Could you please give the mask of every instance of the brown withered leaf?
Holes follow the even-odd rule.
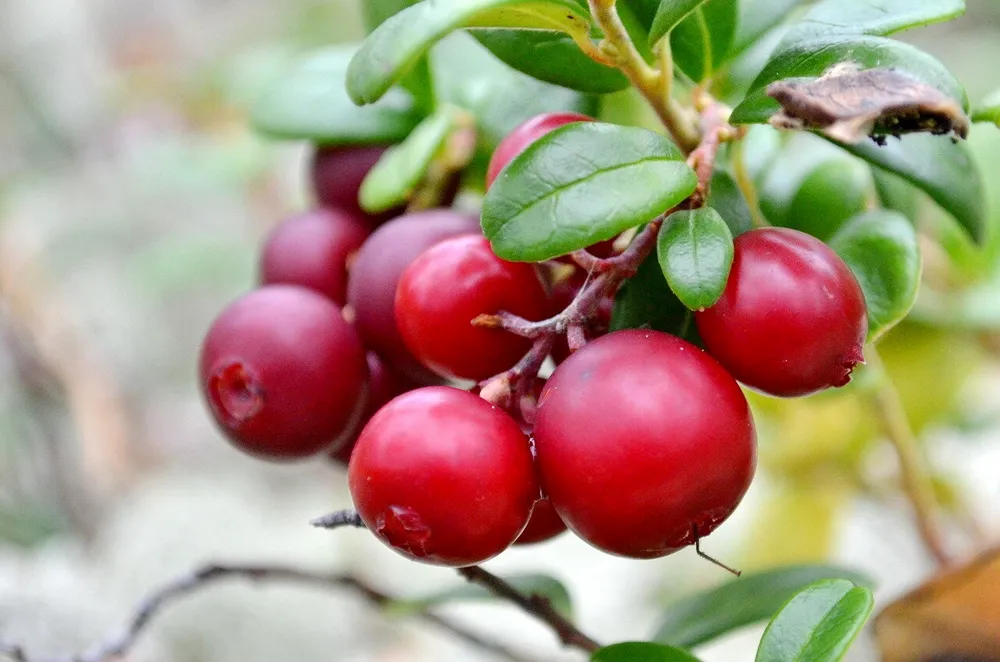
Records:
[[[947,571],[885,608],[875,619],[875,631],[883,662],[1000,662],[1000,550],[994,550],[983,555],[966,566]]]
[[[859,69],[853,64],[840,64],[831,68],[817,79],[792,79],[771,83],[765,92],[781,104],[782,110],[771,118],[770,123],[778,128],[819,130],[836,140],[847,143],[857,143],[868,137],[883,145],[887,135],[898,136],[909,133],[924,132],[940,135],[952,133],[959,138],[966,138],[969,128],[968,117],[957,103],[940,91],[892,68]]]

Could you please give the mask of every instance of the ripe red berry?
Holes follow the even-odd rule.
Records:
[[[481,315],[506,311],[529,320],[542,320],[551,312],[550,298],[536,269],[532,264],[507,262],[494,255],[487,238],[470,235],[445,240],[426,250],[409,265],[400,278],[395,303],[397,325],[407,347],[422,363],[443,376],[477,380],[485,379],[512,367],[531,347],[531,340],[503,330],[472,325],[472,320]]]
[[[266,238],[261,256],[260,277],[262,285],[283,283],[298,285],[317,291],[340,305],[345,303],[348,276],[347,261],[352,254],[359,249],[369,233],[368,224],[346,210],[318,209],[295,216],[281,223]]]
[[[368,529],[402,555],[428,563],[451,566],[466,566],[483,562],[508,548],[523,530],[539,491],[528,441],[514,419],[477,396],[451,387],[424,387],[399,396],[382,408],[363,429],[350,461],[348,479],[354,504]]]
[[[348,284],[347,299],[355,314],[355,325],[364,343],[377,352],[390,368],[419,383],[435,383],[439,378],[418,362],[406,348],[396,324],[394,304],[400,275],[417,256],[431,246],[447,238],[470,233],[480,234],[479,224],[476,218],[448,210],[432,210],[402,216],[384,225],[372,234],[355,256]]]
[[[218,425],[237,448],[251,455],[270,460],[288,460],[306,457],[330,448],[355,426],[365,399],[367,373],[364,351],[352,327],[342,317],[339,307],[324,297],[302,287],[272,284],[250,293],[228,305],[212,324],[202,346],[199,369],[202,392]]]
[[[358,197],[358,192],[365,177],[386,150],[388,146],[370,146],[352,145],[350,146],[318,146],[313,154],[310,166],[310,172],[314,194],[317,200],[321,205],[345,210],[363,217],[374,227],[398,215],[403,210],[399,209],[375,215],[368,214],[361,209]]]
[[[751,483],[755,466],[755,431],[746,399],[734,379],[704,351],[676,337],[656,331],[631,330],[612,333],[589,343],[556,368],[541,394],[534,432],[537,461],[544,490],[566,525],[588,543],[612,554],[638,558],[652,558],[667,555],[710,533],[734,511]]]
[[[486,188],[490,187],[503,168],[530,145],[541,137],[562,126],[576,122],[585,122],[594,121],[594,118],[571,112],[543,113],[524,122],[513,130],[499,143],[492,156],[487,169]]]
[[[533,544],[549,540],[567,530],[566,526],[555,510],[548,498],[544,498],[536,501],[527,525],[514,544],[519,546]]]
[[[867,331],[867,317],[863,293],[857,281],[843,260],[820,240],[799,231],[782,228],[766,228],[747,232],[736,238],[733,264],[726,288],[720,300],[709,309],[695,313],[697,327],[707,349],[742,383],[769,394],[787,397],[805,395],[832,386],[848,384],[853,367],[864,359],[862,351]]]
[[[350,459],[358,435],[363,427],[378,410],[393,398],[419,386],[388,369],[375,352],[367,352],[367,358],[369,381],[368,395],[361,419],[350,441],[330,454],[331,459],[335,460],[346,466]]]

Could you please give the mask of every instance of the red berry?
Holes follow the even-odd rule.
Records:
[[[514,544],[519,546],[533,544],[548,540],[566,531],[566,526],[555,510],[548,498],[544,498],[536,501],[527,525]]]
[[[358,197],[358,192],[365,177],[386,150],[388,146],[318,146],[311,159],[310,172],[314,193],[317,200],[321,205],[345,210],[363,217],[374,227],[398,215],[403,209],[396,209],[376,215],[369,215],[361,209]]]
[[[766,228],[747,232],[736,238],[734,260],[726,288],[721,298],[713,307],[695,314],[698,330],[706,347],[738,380],[751,387],[775,396],[798,396],[849,383],[853,367],[864,360],[862,350],[867,331],[866,307],[862,290],[845,262],[820,240],[799,231],[782,228]]]
[[[410,381],[388,369],[375,352],[367,352],[367,364],[370,377],[369,382],[368,395],[361,419],[356,429],[358,435],[362,428],[379,409],[396,396],[418,387]],[[357,437],[356,433],[348,443],[330,454],[331,459],[335,460],[346,466],[350,459]]]
[[[350,256],[359,249],[369,233],[368,224],[349,212],[332,209],[318,209],[290,218],[279,225],[267,236],[261,256],[260,277],[262,284],[284,283],[298,285],[317,291],[342,306],[345,302],[348,276],[346,264]]]
[[[356,509],[369,530],[402,555],[428,563],[451,566],[466,566],[483,562],[508,548],[523,530],[539,491],[528,440],[510,416],[471,393],[448,387],[424,387],[399,396],[381,409],[363,430],[350,461],[348,481]]]
[[[556,368],[541,394],[534,432],[537,461],[544,490],[567,526],[590,544],[613,554],[638,558],[665,556],[709,534],[734,511],[751,483],[755,465],[755,432],[747,402],[735,380],[703,350],[675,337],[657,331],[631,330],[612,333],[589,343]]]
[[[471,321],[480,315],[506,311],[529,320],[542,320],[551,312],[550,298],[536,269],[532,264],[505,262],[494,254],[487,239],[481,236],[463,236],[442,241],[425,251],[407,267],[400,278],[394,309],[399,330],[408,348],[422,363],[443,376],[480,381],[510,368],[531,348],[531,340],[503,330],[476,326]]]
[[[366,345],[377,352],[389,367],[414,381],[422,383],[434,383],[439,379],[418,362],[406,348],[396,324],[394,302],[400,276],[409,264],[427,248],[445,239],[463,234],[480,233],[479,224],[476,218],[448,210],[433,210],[402,216],[384,225],[372,234],[355,256],[348,284],[347,301],[354,311],[356,328]]]
[[[367,372],[363,348],[352,327],[344,320],[338,307],[326,298],[307,289],[288,285],[270,285],[245,295],[227,306],[213,323],[203,343],[200,360],[200,380],[203,393],[219,426],[236,447],[251,455],[270,460],[288,460],[306,457],[330,448],[355,426],[365,399]]]
[[[541,114],[529,119],[517,127],[500,142],[492,156],[487,169],[486,188],[490,187],[503,168],[531,144],[543,136],[560,127],[575,122],[594,122],[594,118],[571,112],[558,112]]]

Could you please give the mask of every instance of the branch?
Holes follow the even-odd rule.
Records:
[[[358,528],[365,528],[365,525],[357,511],[350,509],[345,510],[336,511],[314,519],[310,521],[310,525],[319,528],[330,529],[334,529],[347,526]]]
[[[99,644],[86,653],[50,659],[45,662],[104,662],[125,657],[153,618],[171,602],[225,579],[241,579],[256,582],[283,582],[323,589],[349,589],[359,594],[375,607],[386,607],[396,600],[349,574],[319,574],[283,566],[247,566],[207,565],[156,590],[137,606],[132,616],[121,632]],[[528,658],[511,651],[503,646],[478,634],[470,632],[446,619],[430,612],[420,612],[416,615],[425,621],[451,633],[461,639],[511,662],[531,662]],[[0,654],[18,662],[33,662],[20,647],[0,643]]]
[[[554,609],[548,599],[538,595],[525,595],[499,577],[478,566],[457,569],[459,573],[471,583],[479,584],[494,594],[516,604],[529,614],[548,625],[565,645],[575,647],[591,653],[601,648],[600,644],[582,632],[572,623]]]

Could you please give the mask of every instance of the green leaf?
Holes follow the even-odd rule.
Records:
[[[694,342],[696,329],[692,321],[692,314],[669,288],[663,274],[656,255],[650,255],[640,266],[636,274],[622,285],[616,296],[609,329],[613,331],[637,328],[645,328],[672,333]]]
[[[1000,129],[1000,88],[982,100],[974,109],[971,116],[971,121],[993,123]]]
[[[729,57],[736,34],[736,28],[739,12],[738,0],[709,0],[679,23],[670,35],[674,62],[681,71],[695,82],[700,82],[710,77],[725,64]]]
[[[755,662],[837,662],[843,658],[851,644],[863,627],[874,605],[873,597],[870,590],[843,579],[832,579],[814,583],[791,598],[771,621],[762,637]]]
[[[717,168],[713,173],[710,183],[709,194],[706,204],[717,211],[729,228],[731,235],[735,237],[751,229],[753,222],[750,206],[735,180],[730,174],[721,168]]]
[[[768,620],[796,593],[812,583],[822,579],[845,579],[860,585],[871,586],[871,581],[855,572],[834,566],[816,565],[795,565],[744,575],[708,591],[681,599],[668,607],[660,627],[654,638],[655,641],[688,648],[694,647],[734,630],[759,622]]]
[[[667,218],[658,235],[657,252],[659,263],[669,286],[687,308],[694,310],[703,310],[715,304],[724,292],[733,259],[733,237],[723,218],[712,208],[705,207],[700,209],[675,212]]]
[[[420,115],[414,110],[411,95],[399,89],[392,90],[376,104],[360,109],[348,96],[344,86],[347,67],[356,47],[331,47],[307,53],[269,86],[251,111],[251,121],[255,129],[268,136],[281,139],[310,140],[316,142],[334,144],[385,143],[400,141],[420,122]]]
[[[886,210],[875,210],[859,215],[847,222],[828,244],[843,258],[857,278],[864,292],[868,315],[869,341],[874,341],[904,318],[915,302],[921,274],[921,260],[916,231],[907,218],[897,212]]]
[[[692,12],[707,0],[661,0],[649,30],[649,45],[654,45],[667,35]]]
[[[382,23],[363,43],[348,67],[347,76],[347,91],[357,104],[374,103],[425,54],[433,44],[452,31],[462,27],[506,27],[557,30],[589,39],[589,13],[586,3],[579,0],[430,0],[426,0],[401,11]]]
[[[790,41],[840,35],[870,35],[883,36],[913,28],[950,20],[962,15],[965,10],[965,0],[823,0],[812,7],[786,38]]]
[[[546,135],[531,145],[508,165],[491,187],[484,201],[481,218],[483,229],[499,258],[515,261],[538,261],[552,258],[611,238],[630,228],[649,221],[687,198],[697,186],[697,177],[675,145],[663,135],[644,129],[594,122],[570,124]]]
[[[780,108],[778,102],[766,95],[766,88],[772,83],[793,78],[810,79],[819,78],[828,68],[841,63],[853,63],[861,70],[876,68],[890,68],[938,90],[963,107],[967,108],[967,99],[963,88],[943,64],[927,53],[906,43],[875,36],[856,36],[848,35],[823,37],[795,42],[772,57],[753,83],[745,98],[733,111],[730,121],[737,124],[764,123]]]
[[[925,192],[956,219],[958,223],[975,242],[983,242],[987,233],[987,208],[984,182],[967,146],[963,143],[955,144],[948,140],[925,134],[913,134],[890,142],[883,148],[870,143],[841,146],[846,150],[891,173],[898,175]]]
[[[594,652],[591,658],[591,662],[699,662],[699,660],[690,653],[681,649],[654,643],[644,642],[625,642],[604,647]]]
[[[883,208],[899,212],[909,219],[916,219],[919,207],[919,201],[916,188],[904,179],[878,167],[872,166],[871,171],[877,195]]]
[[[387,150],[365,178],[359,192],[359,200],[362,207],[370,213],[379,213],[393,208],[408,201],[417,186],[423,179],[427,170],[435,158],[445,147],[450,136],[464,124],[471,124],[471,119],[463,112],[451,106],[443,106],[436,112],[427,118],[401,143]]]
[[[406,8],[414,4],[420,0],[364,0],[360,4],[365,27],[367,32],[371,32],[387,19]]]
[[[504,577],[505,581],[524,594],[540,596],[548,600],[552,607],[569,620],[573,617],[572,601],[567,589],[560,581],[550,576],[538,574],[527,574]],[[410,613],[424,610],[430,607],[450,602],[465,601],[491,601],[499,599],[493,593],[476,584],[465,584],[441,591],[422,598],[395,601],[391,609],[395,612]]]
[[[469,29],[470,33],[504,63],[539,80],[583,92],[600,94],[618,91],[629,87],[629,81],[619,70],[599,64],[584,54],[571,37],[562,32],[545,30],[487,29]]]
[[[782,23],[794,9],[797,5],[802,4],[804,0],[743,0],[740,4],[739,18],[737,22],[737,34],[734,41],[733,54],[742,52],[749,48],[768,32]]]

